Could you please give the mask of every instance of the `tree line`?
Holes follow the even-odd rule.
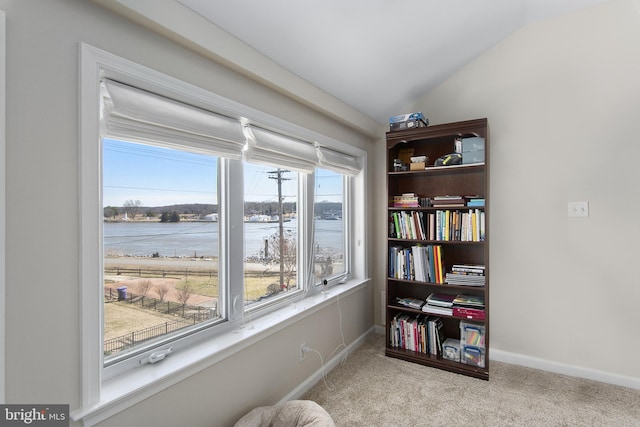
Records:
[[[104,207],[103,213],[105,218],[115,219],[122,215],[126,214],[128,218],[132,220],[141,215],[152,218],[160,216],[162,222],[162,215],[166,214],[171,215],[175,220],[174,212],[178,217],[181,215],[191,215],[204,216],[213,213],[218,213],[218,204],[177,204],[164,206],[144,207],[140,200],[126,200],[122,207],[110,206]],[[244,215],[254,215],[258,214],[267,215],[277,215],[279,211],[278,201],[264,201],[260,202],[250,201],[244,202]],[[316,204],[314,213],[318,215],[328,213],[342,213],[342,203],[336,202],[322,202]],[[295,202],[283,202],[283,209],[285,214],[296,212],[297,207]],[[168,219],[164,222],[175,222]]]

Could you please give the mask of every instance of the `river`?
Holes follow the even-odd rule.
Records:
[[[151,256],[156,253],[161,257],[218,257],[218,222],[186,222],[170,223],[148,222],[104,222],[104,251],[107,256]],[[244,223],[245,231],[245,257],[258,256],[264,247],[264,241],[274,234],[278,232],[279,223],[248,223]],[[333,253],[341,253],[342,233],[342,220],[315,220],[316,244],[323,249],[328,249]],[[284,230],[296,231],[296,221],[284,222]]]

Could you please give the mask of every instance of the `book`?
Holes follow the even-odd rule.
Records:
[[[452,267],[452,272],[471,273],[476,273],[484,275],[485,269],[485,265],[467,264],[453,264]]]
[[[484,309],[485,303],[483,296],[469,295],[460,294],[455,297],[453,301],[453,306],[480,309]]]
[[[433,245],[434,254],[435,276],[435,283],[444,283],[444,272],[443,274],[444,266],[442,257],[441,246],[437,245]]]
[[[427,313],[434,314],[446,315],[451,316],[453,312],[452,307],[455,296],[446,294],[432,293],[427,297],[426,302],[422,307],[422,311]]]
[[[420,310],[425,303],[425,301],[423,300],[411,297],[406,297],[404,298],[396,298],[396,302],[401,305],[411,308],[417,309]]]
[[[485,198],[477,195],[475,196],[463,196],[466,201],[466,206],[471,207],[484,207],[485,205]]]
[[[414,193],[404,193],[400,195],[394,195],[393,197],[392,206],[401,208],[406,207],[419,207],[419,197]]]
[[[441,317],[436,317],[428,320],[428,326],[429,332],[428,331],[429,344],[429,353],[433,355],[442,355],[442,344],[444,341],[444,322]]]
[[[465,200],[463,196],[459,195],[439,195],[441,196],[436,196],[432,197],[432,202],[435,203],[443,203],[454,202],[463,201]]]
[[[452,310],[453,316],[476,320],[485,320],[485,309],[480,309],[465,307],[454,306]]]
[[[465,198],[461,196],[457,195],[454,196],[450,195],[446,195],[442,196],[436,196],[431,199],[431,206],[436,207],[464,207],[466,204]]]
[[[426,299],[426,303],[437,306],[446,307],[452,307],[457,296],[453,295],[436,293],[431,293]]]
[[[452,272],[446,274],[445,279],[445,283],[452,285],[465,286],[469,286],[480,287],[485,286],[485,277],[482,275],[477,275],[474,273],[458,273]]]
[[[433,314],[452,316],[453,314],[453,307],[449,308],[431,305],[430,304],[426,304],[422,306],[422,311],[426,313]]]

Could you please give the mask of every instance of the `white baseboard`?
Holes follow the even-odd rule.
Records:
[[[633,377],[571,365],[511,352],[490,348],[491,360],[566,375],[640,390],[640,378]],[[385,328],[381,325],[375,325],[351,343],[348,347],[337,354],[330,360],[326,362],[324,367],[321,367],[280,401],[281,402],[298,399],[322,379],[324,374],[329,372],[342,361],[344,357],[362,345],[371,334],[385,334]]]
[[[324,366],[322,366],[304,381],[278,402],[281,403],[291,400],[299,399],[303,395],[317,383],[323,379],[323,375],[330,372],[336,366],[347,356],[361,346],[371,334],[375,333],[375,328],[372,327],[356,339],[350,344],[331,359],[325,362]]]
[[[581,367],[515,353],[508,352],[492,348],[490,348],[491,360],[537,369],[569,376],[587,379],[601,382],[640,390],[640,378],[626,376],[608,372]]]

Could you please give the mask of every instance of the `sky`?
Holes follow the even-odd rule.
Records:
[[[157,146],[104,139],[103,144],[103,206],[122,207],[127,200],[139,200],[144,207],[163,206],[192,203],[217,204],[217,157]],[[277,201],[277,180],[269,178],[268,171],[274,171],[273,167],[245,163],[245,201]],[[338,201],[338,196],[341,192],[341,180],[338,175],[327,171],[318,170],[316,174],[316,201]],[[285,201],[294,201],[297,188],[296,173],[290,172],[283,175],[282,191]]]

